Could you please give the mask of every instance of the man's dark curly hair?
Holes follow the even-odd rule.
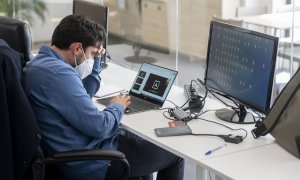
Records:
[[[80,15],[69,15],[62,19],[58,26],[55,29],[53,34],[52,39],[51,45],[54,45],[60,49],[65,50],[67,50],[72,43],[77,42],[82,43],[83,49],[85,49],[89,46],[93,46],[96,47],[103,43],[105,39],[105,29],[98,23],[84,16]]]

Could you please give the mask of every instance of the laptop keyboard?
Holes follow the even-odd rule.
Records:
[[[146,101],[142,99],[131,96],[131,103],[127,110],[124,112],[127,114],[138,112],[144,111],[152,109],[156,109],[158,106],[152,103]],[[106,97],[108,98],[97,99],[97,100],[99,103],[107,106],[112,97]]]
[[[142,99],[138,98],[132,96],[131,99],[131,103],[129,107],[130,112],[132,113],[138,111],[142,111],[152,109],[154,109],[158,106],[154,104],[146,101]]]

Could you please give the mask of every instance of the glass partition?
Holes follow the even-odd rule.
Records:
[[[177,85],[182,86],[197,78],[203,79],[206,59],[209,27],[209,23],[213,19],[233,24],[272,35],[280,37],[280,43],[278,52],[277,69],[277,73],[284,72],[292,74],[297,70],[300,61],[298,56],[300,49],[300,25],[298,20],[300,16],[300,0],[277,0],[273,1],[249,0],[190,0],[186,1],[174,0],[89,0],[92,2],[107,5],[109,9],[108,46],[107,50],[113,62],[132,69],[137,70],[141,62],[147,62],[175,69],[179,71]],[[16,18],[20,18],[30,23],[34,47],[33,51],[36,52],[43,43],[49,45],[52,33],[54,29],[62,18],[67,15],[72,14],[72,6],[73,0],[32,0],[32,2],[38,1],[44,3],[46,10],[40,7],[43,17],[32,11],[25,10],[21,5],[24,0],[4,0],[0,5],[0,15],[15,15]],[[33,12],[30,16],[25,13]]]

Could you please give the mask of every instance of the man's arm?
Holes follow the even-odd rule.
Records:
[[[104,57],[102,56],[98,57],[95,57],[94,60],[93,68],[91,74],[90,74],[82,80],[83,85],[87,92],[90,96],[92,98],[96,93],[99,90],[100,86],[101,78],[99,76],[100,73],[103,69],[103,65],[102,67],[101,62]]]
[[[49,78],[49,84],[54,85],[49,87],[50,94],[48,94],[48,99],[57,99],[57,101],[50,101],[50,106],[54,107],[55,111],[59,114],[74,127],[80,131],[84,133],[93,137],[100,138],[107,138],[115,135],[118,130],[118,126],[120,122],[122,116],[124,112],[124,108],[121,103],[116,103],[107,107],[103,111],[99,111],[97,107],[93,103],[91,99],[86,93],[85,89],[82,85],[80,77],[75,74],[75,72],[61,72],[64,70],[61,70],[60,73],[53,75],[52,78]]]

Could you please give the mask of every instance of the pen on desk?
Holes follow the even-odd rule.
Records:
[[[103,95],[103,96],[94,95],[95,98],[101,98],[111,95],[118,93],[126,92],[126,90],[124,89],[117,91]]]
[[[216,147],[216,148],[209,150],[206,152],[205,151],[205,155],[209,155],[216,151],[221,149],[222,148],[227,146],[227,144],[224,144],[224,145]]]

